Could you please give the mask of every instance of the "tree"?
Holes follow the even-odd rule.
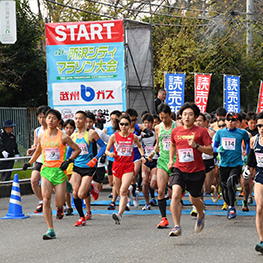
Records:
[[[40,41],[43,36],[43,21],[38,18],[35,14],[31,12],[28,1],[24,0],[20,1],[16,0],[17,33],[17,42],[12,45],[6,45],[0,44],[0,81],[1,79],[0,86],[1,95],[0,100],[1,106],[36,106],[47,103],[46,89],[46,72],[45,74],[46,67],[44,54],[40,49]]]

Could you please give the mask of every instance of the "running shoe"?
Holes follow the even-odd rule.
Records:
[[[61,208],[57,208],[57,212],[56,219],[59,220],[63,219],[64,215],[64,214],[63,210],[64,211],[63,207]]]
[[[249,205],[253,204],[253,197],[248,197],[248,205]]]
[[[157,206],[157,203],[155,198],[154,198],[150,200],[150,205],[153,206]]]
[[[115,202],[111,202],[108,208],[106,209],[109,210],[115,210],[116,209]]]
[[[226,210],[228,210],[228,206],[226,202],[225,201],[223,207],[222,205],[222,210],[228,211]]]
[[[243,191],[239,193],[238,196],[239,197],[243,197],[244,196]]]
[[[128,200],[130,203],[133,199],[133,194],[132,193],[133,187],[131,184],[128,189]]]
[[[228,207],[228,219],[234,219],[236,216],[236,209],[234,207],[230,207],[229,209]]]
[[[73,215],[73,208],[68,208],[66,214],[66,216]]]
[[[122,218],[119,214],[115,213],[113,213],[112,216],[113,220],[115,220],[115,224],[120,224],[120,222]]]
[[[169,223],[166,217],[163,217],[161,221],[157,226],[157,228],[162,229],[167,227],[168,225],[169,227]]]
[[[217,191],[215,186],[213,184],[211,187],[213,191],[212,194],[211,199],[212,197],[212,201],[216,203],[219,199],[220,197],[220,196]]]
[[[91,193],[93,197],[94,200],[97,200],[99,196],[99,190],[97,188],[95,183],[91,183],[92,188],[93,187],[91,191]]]
[[[197,215],[197,211],[195,206],[193,204],[192,208],[192,212],[191,210],[190,215],[196,217]]]
[[[145,206],[141,209],[145,211],[146,210],[151,210],[151,205],[149,203],[145,205]]]
[[[244,200],[243,199],[242,206],[242,211],[245,212],[249,212],[249,210],[247,202]]]
[[[108,198],[113,198],[113,193],[112,193],[108,195]]]
[[[263,242],[258,243],[255,247],[255,249],[257,252],[261,252],[263,255]]]
[[[195,226],[195,232],[197,233],[201,232],[204,227],[205,214],[204,214],[202,219],[198,220],[200,219],[197,218]]]
[[[56,235],[54,231],[50,229],[43,235],[43,240],[54,239],[56,238]]]
[[[34,211],[34,213],[41,213],[43,210],[43,203],[40,203],[36,208]]]
[[[180,236],[182,232],[182,230],[180,226],[175,226],[171,231],[169,234],[169,236]]]
[[[92,216],[92,215],[91,211],[87,211],[87,213],[85,215],[85,220],[91,220]]]
[[[130,202],[127,202],[125,209],[125,211],[130,211]]]
[[[133,203],[134,207],[137,207],[135,208],[139,207],[139,192],[137,191],[135,191],[135,195],[133,197]]]
[[[76,227],[81,226],[82,226],[86,225],[86,221],[84,217],[80,217],[80,218],[75,224]]]

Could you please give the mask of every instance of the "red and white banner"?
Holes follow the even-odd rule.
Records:
[[[259,113],[263,111],[263,82],[261,81],[259,92],[258,101],[257,109],[257,113]]]
[[[205,113],[207,105],[209,93],[211,80],[211,74],[196,74],[195,72],[195,103],[199,108],[202,113]]]

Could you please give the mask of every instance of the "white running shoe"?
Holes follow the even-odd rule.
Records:
[[[139,207],[139,192],[137,191],[135,191],[135,195],[133,197],[133,203],[134,207],[137,207],[135,208]]]
[[[145,211],[146,210],[151,210],[151,205],[149,204],[147,204],[141,209]]]

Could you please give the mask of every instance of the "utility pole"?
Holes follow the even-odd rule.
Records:
[[[253,37],[252,35],[253,31],[252,27],[254,12],[254,0],[247,0],[246,5],[246,15],[247,19],[246,26],[247,32],[246,36],[247,52],[247,56],[251,55],[253,43]]]

